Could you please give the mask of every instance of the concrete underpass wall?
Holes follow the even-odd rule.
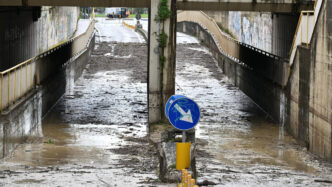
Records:
[[[321,11],[318,17],[312,40],[309,47],[303,46],[299,46],[296,54],[294,64],[292,68],[291,75],[286,93],[289,100],[287,104],[287,111],[285,117],[287,126],[292,134],[304,143],[309,149],[309,150],[323,158],[332,161],[331,142],[332,108],[332,36],[332,0],[325,0],[322,5]]]
[[[327,160],[332,161],[332,97],[332,4],[332,0],[325,0],[323,4],[314,32],[312,40],[309,46],[298,46],[293,66],[291,68],[290,77],[286,87],[282,88],[271,81],[256,73],[252,69],[229,58],[218,50],[217,46],[210,34],[196,23],[188,22],[184,22],[178,23],[177,31],[187,33],[197,37],[209,48],[218,62],[219,66],[235,85],[238,87],[274,119],[286,127],[287,131],[296,138],[313,153]]]
[[[9,112],[0,116],[0,158],[10,154],[16,147],[20,143],[25,141],[29,137],[34,136],[41,137],[42,135],[41,123],[42,119],[42,100],[41,96],[40,91],[36,91],[31,94],[25,101],[18,104],[15,110]]]
[[[288,57],[291,46],[296,28],[298,20],[298,15],[286,14],[280,14],[264,12],[250,12],[228,11],[229,12],[221,11],[203,11],[208,15],[214,19],[219,24],[217,25],[222,25],[224,31],[226,29],[231,32],[234,37],[239,41],[279,56],[284,57]]]
[[[80,77],[85,67],[89,61],[91,53],[94,47],[95,43],[95,37],[93,37],[90,43],[88,50],[78,56],[73,58],[72,60],[70,56],[65,57],[61,57],[64,59],[59,59],[59,63],[57,67],[54,68],[53,72],[49,78],[42,82],[41,87],[42,85],[42,116],[44,116],[49,110],[61,97],[65,92],[70,90],[74,86],[74,82]],[[63,50],[71,50],[70,46],[69,48]],[[66,53],[65,51],[59,55]],[[55,57],[50,57],[51,60]],[[48,66],[43,68],[49,68]]]
[[[77,44],[71,43],[62,47],[51,54],[38,60],[38,64],[51,64],[51,66],[40,66],[42,72],[49,72],[48,78],[42,81],[40,86],[36,88],[24,101],[18,102],[9,112],[0,114],[0,159],[10,154],[19,144],[24,142],[28,137],[35,136],[42,137],[41,123],[43,117],[61,97],[66,92],[73,88],[74,83],[81,75],[90,58],[91,53],[94,47],[95,39],[93,36],[86,51],[76,56],[71,56],[72,46]],[[51,61],[53,63],[46,63]]]
[[[0,44],[1,42],[0,51],[0,71],[2,71],[35,56],[40,53],[48,49],[62,41],[69,39],[75,31],[79,17],[79,8],[75,7],[0,7]]]
[[[239,63],[228,57],[220,52],[214,40],[208,31],[202,28],[199,24],[191,22],[180,22],[177,26],[177,31],[186,33],[195,36],[207,46],[211,51],[213,55],[218,62],[219,66],[235,86],[237,86],[258,105],[270,115],[274,119],[279,120],[280,112],[280,95],[282,95],[282,91],[280,86],[275,83],[258,72],[255,72],[254,70],[243,63]]]

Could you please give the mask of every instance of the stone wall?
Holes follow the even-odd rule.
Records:
[[[0,44],[1,42],[0,51],[0,71],[2,71],[35,56],[40,53],[56,45],[62,41],[69,39],[75,31],[79,17],[79,8],[75,7],[0,7]]]

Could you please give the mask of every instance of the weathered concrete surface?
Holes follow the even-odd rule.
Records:
[[[44,66],[45,70],[43,71],[49,71],[49,73],[46,79],[41,83],[42,90],[42,100],[43,98],[42,107],[42,115],[44,116],[49,110],[61,97],[64,94],[68,84],[73,84],[73,82],[77,80],[81,75],[84,69],[90,58],[91,53],[94,47],[95,42],[95,38],[93,37],[90,43],[88,48],[85,52],[78,56],[72,57],[70,52],[71,48],[69,44],[68,47],[61,48],[58,53],[52,56],[47,57],[44,59],[40,59],[39,63],[41,63],[49,61],[53,62],[51,66]]]
[[[292,44],[295,31],[297,26],[298,16],[293,14],[282,14],[263,12],[255,12],[215,11],[203,11],[208,15],[216,21],[224,30],[228,29],[237,40],[260,49],[285,58],[288,58],[290,49]]]
[[[332,161],[332,154],[331,150],[332,142],[331,136],[332,114],[332,88],[331,84],[332,80],[332,30],[331,26],[332,20],[332,1],[326,0],[323,3],[309,48],[300,45],[296,54],[296,59],[293,67],[288,89],[286,94],[289,100],[286,104],[288,108],[285,117],[287,124],[291,133],[305,144],[309,150],[323,158]]]
[[[248,11],[271,12],[291,12],[305,10],[312,10],[314,1],[296,0],[298,1],[286,0],[278,0],[274,1],[260,0],[177,0],[177,6],[179,10],[205,10],[228,11]]]
[[[148,66],[149,77],[148,80],[148,87],[149,93],[148,92],[149,101],[148,99],[149,107],[149,122],[154,123],[152,122],[157,122],[161,120],[161,110],[162,100],[161,89],[160,91],[161,86],[160,81],[161,81],[160,72],[159,53],[158,36],[160,25],[158,22],[150,21],[149,24],[149,39],[148,45],[149,43],[148,58],[149,63]],[[149,20],[154,20],[154,16],[155,18],[157,14],[157,8],[151,8],[153,7],[157,7],[159,2],[160,1],[152,1],[150,10],[149,15]]]
[[[30,0],[26,1],[16,0],[4,0],[0,1],[0,6],[70,6],[91,7],[91,6],[98,7],[147,7],[151,4],[150,3],[151,0],[78,0],[80,1],[74,0]]]
[[[148,68],[149,76],[149,123],[155,123],[166,119],[165,116],[164,107],[169,97],[174,94],[175,88],[175,71],[176,29],[176,11],[175,0],[168,0],[168,8],[172,11],[171,16],[162,23],[161,24],[159,20],[155,19],[157,15],[158,11],[159,1],[152,1],[150,11],[149,40],[149,70]],[[162,30],[163,27],[168,37],[165,49],[162,51],[158,44],[159,36]],[[160,57],[162,55],[166,57],[165,62],[160,61]]]
[[[55,184],[61,186],[176,186],[161,183],[158,177],[158,157],[157,152],[153,145],[149,144],[148,135],[147,74],[147,45],[143,43],[134,43],[104,42],[98,39],[89,64],[85,67],[82,75],[74,84],[73,75],[69,75],[65,94],[43,120],[43,130],[44,138],[19,147],[12,156],[5,159],[0,166],[1,185],[30,185],[51,186]],[[107,20],[112,23],[98,22],[96,26],[98,30],[107,29],[114,27],[122,28],[122,32],[131,32],[127,35],[140,37],[137,33],[125,27],[117,20]],[[96,37],[102,39],[105,33],[108,39],[112,38],[118,40],[114,37],[106,34],[115,34],[115,33],[97,32]]]
[[[158,148],[159,158],[159,165],[160,165],[159,169],[160,173],[159,172],[159,177],[161,181],[170,183],[172,182],[177,183],[181,182],[181,171],[176,170],[176,142],[182,142],[182,131],[176,129],[169,124],[154,124],[150,129],[149,133],[150,139],[154,145],[154,146]],[[196,164],[195,160],[196,156],[195,131],[194,128],[186,132],[185,142],[191,142],[190,153],[190,165],[187,171],[191,172],[193,178],[196,178]],[[162,135],[158,138],[155,138],[156,133],[157,134]],[[181,138],[177,140],[176,136],[181,136]]]
[[[330,186],[332,179],[332,168],[331,164],[321,160],[312,154],[304,147],[297,143],[297,141],[285,131],[283,126],[271,120],[267,116],[253,101],[236,87],[232,85],[232,81],[224,73],[213,54],[209,49],[200,44],[183,44],[177,46],[177,61],[176,94],[185,95],[195,100],[200,107],[201,113],[201,117],[200,121],[195,128],[196,132],[196,142],[197,148],[196,153],[197,180],[200,186],[207,185],[214,186],[257,186],[261,187],[272,186]]]
[[[237,41],[223,33],[219,28],[216,22],[204,13],[200,11],[185,11],[178,14],[178,22],[186,22],[182,26],[190,25],[188,28],[181,28],[198,37],[203,41],[217,53],[222,53],[226,56],[243,65],[252,70],[256,74],[260,76],[264,79],[267,79],[276,84],[283,87],[287,81],[287,76],[283,76],[288,74],[288,62],[280,57],[267,52]]]
[[[177,0],[177,5],[179,9],[188,10],[222,10],[227,11],[231,10],[240,11],[260,11],[283,12],[289,12],[312,9],[314,1],[297,0],[296,1],[288,0],[245,0],[243,1],[237,0]],[[0,6],[76,6],[87,7],[91,6],[100,7],[148,7],[153,4],[153,0],[107,0],[109,1],[101,0],[59,0],[30,0],[26,1],[14,0],[3,0],[0,2]]]
[[[47,50],[62,41],[69,39],[75,31],[77,25],[77,21],[79,17],[79,8],[75,7],[37,7],[33,8],[29,7],[20,7],[16,8],[12,7],[0,7],[0,18],[0,71],[2,71],[35,56],[40,53]]]
[[[42,100],[41,91],[37,89],[37,90],[30,94],[28,98],[24,101],[20,103],[16,106],[14,110],[12,110],[7,113],[0,115],[0,159],[12,153],[13,150],[20,144],[25,141],[30,137],[39,137],[43,136],[42,131],[41,123],[42,119]]]
[[[192,26],[187,27],[186,32],[196,34],[210,49],[225,74],[229,77],[233,84],[237,86],[275,120],[279,121],[283,125],[288,128],[289,132],[306,146],[309,150],[323,158],[331,161],[331,126],[332,122],[331,97],[331,58],[332,51],[331,42],[331,30],[328,23],[331,23],[331,1],[324,1],[320,15],[319,15],[313,38],[309,48],[300,47],[296,55],[296,63],[291,69],[291,77],[285,90],[280,87],[256,74],[250,69],[219,53],[215,43],[208,32]]]
[[[38,136],[42,136],[41,131],[41,119],[53,106],[65,92],[66,88],[70,82],[69,80],[75,81],[81,74],[90,57],[94,44],[94,38],[93,36],[86,51],[78,56],[72,56],[71,46],[76,44],[71,43],[38,60],[38,64],[42,64],[42,65],[38,71],[45,73],[44,79],[39,86],[35,88],[35,91],[28,93],[28,97],[24,97],[8,109],[0,114],[0,125],[3,133],[0,140],[0,146],[3,147],[0,157],[4,157],[8,155],[21,143],[25,142],[27,138],[35,135]]]

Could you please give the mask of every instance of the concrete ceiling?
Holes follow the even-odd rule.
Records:
[[[303,10],[313,10],[314,1],[298,0],[297,1],[291,0],[177,0],[177,10],[208,10],[231,11],[253,11],[276,12],[295,12]],[[0,6],[77,6],[86,7],[90,6],[109,7],[150,7],[150,2],[155,0],[0,0]]]

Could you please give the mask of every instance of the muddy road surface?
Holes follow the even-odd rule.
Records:
[[[202,185],[231,186],[332,186],[332,168],[329,163],[321,161],[308,152],[305,148],[297,144],[295,140],[286,133],[282,125],[277,124],[270,120],[268,116],[263,112],[245,95],[236,87],[232,86],[222,72],[218,67],[216,62],[207,48],[197,43],[185,45],[181,44],[177,46],[177,62],[176,93],[184,95],[194,99],[200,106],[202,116],[199,123],[196,127],[196,139],[198,146],[196,163],[198,175],[198,182]]]
[[[167,184],[161,184],[158,179],[158,170],[159,164],[156,150],[149,142],[147,136],[147,45],[137,38],[137,33],[125,27],[117,20],[108,22],[104,20],[96,23],[98,31],[96,37],[97,42],[90,62],[79,79],[75,83],[68,86],[65,94],[43,120],[42,125],[43,138],[31,139],[25,144],[20,145],[14,153],[2,161],[0,168],[0,186],[129,186],[167,186]],[[130,39],[131,43],[119,43],[122,37]],[[113,30],[123,32],[121,37],[114,35]]]

